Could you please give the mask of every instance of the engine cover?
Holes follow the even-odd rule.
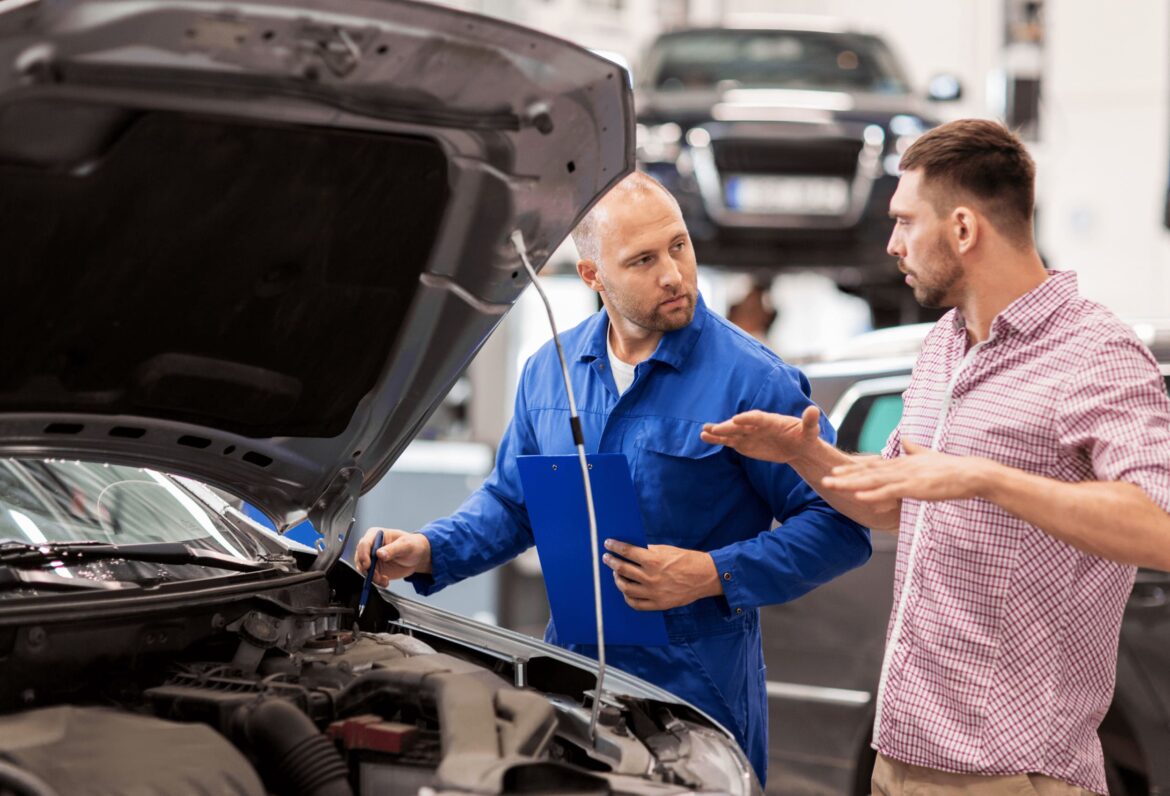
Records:
[[[224,737],[208,726],[173,722],[105,708],[56,706],[0,717],[0,755],[62,794],[137,794],[143,796],[212,793],[227,796],[266,796],[262,781],[243,755]]]

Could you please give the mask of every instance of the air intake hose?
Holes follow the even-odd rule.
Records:
[[[58,796],[58,791],[31,772],[22,769],[16,765],[4,760],[0,760],[0,792],[17,796]]]
[[[261,775],[274,791],[295,796],[354,796],[348,778],[348,768],[330,739],[319,731],[308,716],[291,703],[282,699],[270,698],[242,707],[236,715],[237,728],[256,757]]]

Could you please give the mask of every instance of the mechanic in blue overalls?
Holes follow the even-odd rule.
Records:
[[[644,516],[649,547],[636,549],[614,540],[606,545],[630,563],[607,554],[605,559],[628,603],[636,609],[665,610],[669,646],[607,646],[607,662],[673,692],[708,713],[734,733],[763,783],[766,774],[768,713],[758,607],[791,600],[869,559],[869,532],[831,509],[788,465],[765,463],[701,441],[702,424],[757,407],[798,417],[810,403],[808,380],[762,345],[707,309],[697,289],[697,267],[687,230],[676,201],[654,179],[635,173],[612,189],[574,232],[581,279],[601,296],[605,308],[562,336],[589,453],[624,453],[628,458]],[[384,530],[384,544],[377,552],[376,584],[405,576],[424,595],[502,564],[534,544],[516,461],[518,454],[574,454],[564,384],[551,340],[525,363],[518,388],[514,415],[500,444],[493,473],[454,515],[434,521],[416,533],[372,528],[360,542],[355,560],[360,571],[368,569],[373,535]],[[595,646],[563,645],[595,658]],[[832,443],[835,431],[822,419],[822,436]],[[556,627],[550,622],[545,640],[557,644]]]

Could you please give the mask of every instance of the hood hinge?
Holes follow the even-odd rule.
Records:
[[[340,470],[309,511],[309,519],[314,527],[323,535],[325,545],[311,569],[315,571],[328,571],[340,558],[346,547],[355,516],[356,505],[363,481],[363,473],[359,468],[351,467]]]

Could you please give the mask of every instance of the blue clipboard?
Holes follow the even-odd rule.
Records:
[[[588,518],[579,456],[524,456],[516,457],[558,639],[560,643],[597,644]],[[598,529],[599,558],[604,552],[604,539],[612,538],[645,548],[646,535],[627,459],[623,454],[595,454],[587,457]],[[604,629],[606,644],[653,646],[669,644],[662,611],[636,611],[628,605],[614,582],[612,570],[599,560]]]

